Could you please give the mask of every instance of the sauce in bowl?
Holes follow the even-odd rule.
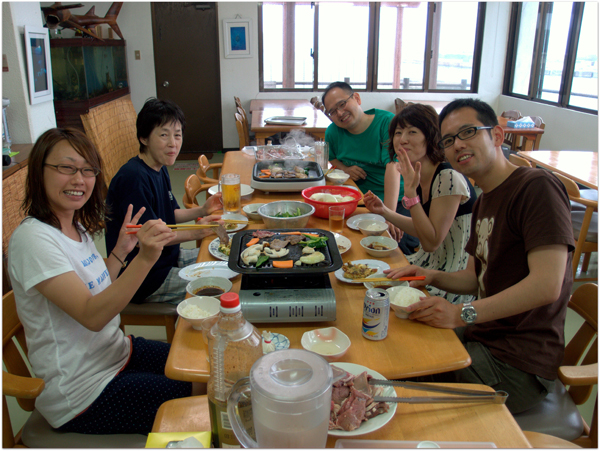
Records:
[[[195,291],[194,294],[197,296],[218,296],[224,293],[224,291],[222,288],[215,286],[204,286]]]

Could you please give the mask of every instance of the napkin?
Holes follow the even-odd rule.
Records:
[[[145,448],[165,448],[170,441],[176,441],[183,440],[189,437],[194,437],[202,444],[204,448],[211,448],[211,431],[205,431],[203,432],[171,432],[153,433],[149,433]]]

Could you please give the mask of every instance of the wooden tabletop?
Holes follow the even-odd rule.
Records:
[[[294,129],[302,130],[320,140],[324,140],[327,127],[331,124],[330,119],[320,110],[313,107],[310,103],[293,106],[288,106],[282,103],[279,107],[274,106],[252,112],[251,129],[255,134],[258,145],[264,145],[266,138],[279,132],[289,132]],[[306,117],[306,123],[300,126],[294,125],[271,125],[265,124],[265,119],[277,116],[289,116]]]
[[[388,337],[381,341],[371,341],[362,336],[362,317],[365,288],[362,284],[349,284],[338,280],[332,272],[329,276],[336,299],[336,321],[325,322],[273,324],[255,324],[259,331],[268,330],[288,336],[292,348],[302,348],[300,342],[303,333],[313,329],[334,326],[345,332],[353,343],[342,361],[360,364],[379,372],[388,378],[403,378],[449,371],[467,367],[471,362],[469,355],[452,330],[435,328],[413,321],[398,318],[390,311]],[[209,376],[209,367],[206,357],[206,349],[200,332],[193,329],[187,321],[179,320],[164,373],[171,379],[198,382],[206,382]],[[254,159],[237,150],[236,152],[226,152],[222,171],[240,174],[242,183],[249,185]],[[351,240],[353,246],[341,256],[344,262],[362,259],[376,259],[368,255],[359,243],[363,236],[359,231],[352,230],[345,225],[343,235]],[[251,200],[243,200],[242,204],[261,202],[265,203],[281,199],[301,200],[300,193],[266,193],[255,189]],[[382,259],[392,267],[406,266],[408,262],[400,250],[396,249],[390,256]],[[212,238],[203,240],[197,261],[215,261],[207,249]],[[319,228],[328,230],[328,220],[311,216],[306,228]],[[234,292],[240,292],[241,275],[232,279]],[[363,207],[359,207],[352,215],[369,212]],[[262,224],[250,224],[249,228],[261,228]]]
[[[303,99],[252,99],[250,103],[250,113],[267,109],[275,109],[292,110],[298,107],[305,107],[307,106],[313,108],[313,107],[309,100]]]
[[[591,151],[580,151],[568,150],[558,151],[539,150],[535,151],[519,151],[518,155],[540,166],[550,170],[555,171],[579,183],[592,189],[598,189],[598,153]]]
[[[453,404],[439,403],[435,404],[398,404],[396,413],[388,423],[376,431],[363,435],[352,437],[338,437],[329,435],[326,447],[333,448],[337,440],[344,439],[369,440],[409,441],[462,442],[494,443],[497,448],[531,448],[530,444],[505,405],[487,403]],[[206,395],[169,401],[163,405],[157,414],[152,432],[182,432],[211,430],[208,415],[208,404]],[[398,396],[427,396],[433,393],[396,388]],[[490,387],[473,384],[440,384],[456,387],[493,391]],[[464,444],[453,448],[466,448],[471,446]],[[368,448],[365,444],[359,448]],[[389,447],[402,447],[398,445]]]

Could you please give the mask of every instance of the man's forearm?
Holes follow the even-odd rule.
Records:
[[[465,270],[455,272],[435,271],[434,277],[431,285],[448,292],[456,294],[467,294],[476,295],[478,291],[478,284],[475,272],[470,270],[468,266]]]
[[[183,223],[191,221],[195,221],[199,217],[207,216],[205,215],[203,207],[197,207],[190,209],[180,209],[174,210],[175,219],[177,224]]]

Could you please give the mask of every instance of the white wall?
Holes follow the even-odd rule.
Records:
[[[34,105],[30,105],[27,74],[27,64],[24,43],[24,26],[29,25],[41,27],[43,24],[39,2],[3,2],[2,7],[2,53],[6,55],[9,71],[2,73],[2,97],[10,99],[10,105],[7,109],[7,123],[12,142],[16,144],[27,143],[33,143],[46,130],[56,126],[53,102],[49,101]]]
[[[149,2],[134,2],[124,2],[116,21],[126,41],[126,54],[131,95],[131,99],[135,109],[139,112],[147,98],[156,96],[155,74],[154,65],[151,10]],[[71,9],[72,14],[85,15],[91,7],[95,5],[95,15],[103,17],[113,2],[82,2],[83,7]],[[74,37],[74,30],[66,29],[61,31],[63,38]],[[108,36],[108,25],[103,24],[103,38]],[[136,50],[140,51],[141,59],[136,61],[133,54]],[[54,2],[41,2],[39,6],[50,6]],[[115,32],[114,38],[119,39]]]

